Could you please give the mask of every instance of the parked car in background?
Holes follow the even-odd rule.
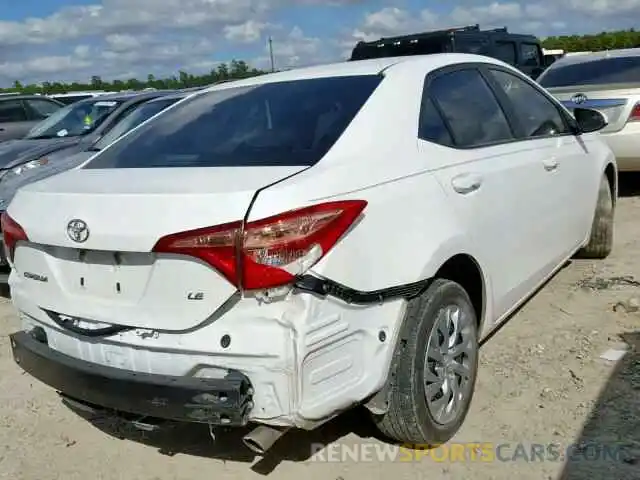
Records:
[[[119,139],[80,167],[20,188],[1,219],[6,251],[13,267],[9,279],[12,299],[23,325],[10,339],[15,360],[22,369],[59,391],[67,403],[90,410],[129,413],[144,428],[161,425],[158,418],[200,423],[213,428],[260,424],[243,439],[254,452],[263,453],[290,427],[313,429],[354,405],[365,404],[381,432],[402,443],[438,445],[450,439],[462,425],[474,393],[478,364],[478,344],[574,255],[604,259],[611,250],[617,179],[614,156],[596,132],[606,124],[599,111],[576,108],[573,115],[521,71],[491,57],[463,54],[436,54],[346,62],[280,72],[215,86],[184,100]]]
[[[53,94],[49,95],[49,97],[57,100],[67,105],[74,103],[78,101],[96,97],[102,95],[108,94],[108,92],[100,91],[92,91],[90,92],[74,92],[58,94]]]
[[[538,78],[538,82],[570,109],[578,107],[596,109],[605,115],[608,125],[600,132],[615,154],[619,171],[640,171],[640,48],[581,54],[577,56],[566,56],[554,63]]]
[[[45,119],[62,108],[65,105],[57,100],[38,95],[0,94],[0,142],[24,137],[34,125]]]
[[[358,60],[398,56],[443,53],[467,53],[484,55],[498,59],[516,67],[531,77],[536,78],[546,67],[542,48],[539,39],[533,35],[510,33],[506,27],[484,30],[476,25],[384,38],[368,42],[361,41],[357,43],[352,52],[350,60]]]
[[[25,185],[57,174],[81,165],[98,152],[107,147],[121,136],[188,95],[186,93],[170,94],[135,104],[133,108],[127,110],[119,120],[115,121],[113,126],[106,133],[91,144],[82,143],[75,146],[53,152],[47,156],[47,162],[33,161],[15,167],[6,171],[0,182],[0,213],[4,212],[18,189]],[[4,250],[0,244],[0,268],[7,267],[8,265]]]
[[[45,120],[35,125],[23,139],[10,141],[0,144],[0,189],[3,176],[16,167],[33,168],[41,164],[48,163],[48,156],[57,151],[74,148],[78,151],[93,143],[104,134],[120,119],[140,103],[168,93],[157,91],[145,93],[110,94],[77,102],[59,110]]]

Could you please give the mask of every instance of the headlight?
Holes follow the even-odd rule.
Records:
[[[6,181],[10,179],[21,175],[28,171],[43,165],[47,165],[49,161],[47,157],[42,157],[42,158],[35,160],[30,161],[12,168],[6,172],[6,174],[2,177],[2,181]]]

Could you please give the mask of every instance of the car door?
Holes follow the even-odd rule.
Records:
[[[591,225],[593,211],[584,206],[594,204],[597,187],[594,183],[593,166],[589,144],[581,141],[570,124],[570,118],[551,96],[533,82],[522,75],[497,67],[487,67],[488,76],[500,93],[504,93],[505,100],[509,105],[511,114],[518,124],[524,146],[540,155],[540,161],[546,171],[547,187],[545,198],[540,200],[546,203],[547,216],[546,221],[548,232],[545,242],[541,247],[547,249],[554,263],[559,263],[579,247]]]
[[[545,216],[550,205],[540,201],[549,185],[548,174],[540,162],[540,155],[517,140],[517,132],[500,104],[496,95],[475,64],[442,69],[426,77],[419,129],[419,151],[423,152],[425,162],[438,162],[434,174],[449,197],[476,247],[479,262],[487,267],[493,294],[494,318],[499,318],[510,311],[518,301],[531,292],[544,277],[544,266],[549,264],[548,251],[540,248],[540,244],[547,234]],[[427,141],[449,147],[440,159],[431,159],[433,150]]]
[[[23,101],[20,99],[0,99],[0,142],[8,140],[21,138],[28,132],[31,127]]]

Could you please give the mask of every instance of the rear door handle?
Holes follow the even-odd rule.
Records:
[[[546,171],[553,171],[557,169],[559,165],[557,159],[553,158],[548,158],[550,159],[546,159],[543,161],[543,165]]]
[[[470,193],[479,189],[482,183],[482,178],[480,175],[472,173],[463,173],[453,178],[451,182],[453,189],[458,193],[462,194],[466,194]]]

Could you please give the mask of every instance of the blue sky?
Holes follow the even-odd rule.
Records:
[[[106,79],[172,75],[180,69],[195,73],[207,71],[236,57],[260,68],[268,67],[267,37],[272,36],[277,67],[284,68],[342,60],[358,40],[446,27],[479,23],[483,27],[507,26],[512,31],[535,34],[542,37],[559,34],[588,33],[636,26],[640,13],[640,0],[530,0],[457,0],[448,2],[408,0],[118,0],[4,0],[0,13],[0,86],[8,86],[16,80],[26,82],[87,80],[94,74]]]

